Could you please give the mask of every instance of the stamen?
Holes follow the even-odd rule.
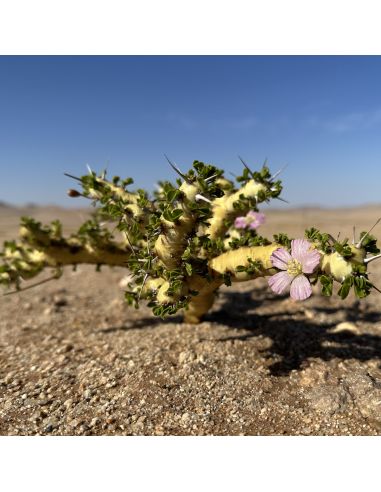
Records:
[[[381,220],[381,217],[380,217],[367,233],[366,233],[356,245],[357,250],[358,249],[361,248],[362,244],[364,240],[376,226]]]

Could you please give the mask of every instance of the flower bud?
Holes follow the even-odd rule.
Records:
[[[69,189],[67,192],[68,196],[71,197],[77,197],[81,196],[81,193],[74,189]]]

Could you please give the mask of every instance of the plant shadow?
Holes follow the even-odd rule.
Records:
[[[205,319],[211,322],[218,322],[236,330],[238,334],[219,338],[220,342],[235,340],[245,341],[257,337],[268,337],[271,341],[271,346],[264,351],[265,358],[276,359],[269,367],[270,373],[275,376],[285,376],[295,369],[300,369],[309,358],[318,358],[326,361],[336,358],[343,359],[355,359],[359,361],[366,361],[372,359],[381,359],[381,336],[375,334],[361,333],[357,334],[349,330],[334,331],[338,321],[328,321],[338,309],[331,307],[312,307],[317,317],[309,320],[305,315],[302,320],[293,318],[292,313],[275,311],[264,315],[255,314],[254,310],[264,302],[274,299],[271,295],[261,295],[259,291],[254,293],[263,296],[257,300],[253,301],[253,292],[248,293],[228,292],[224,293],[223,304],[219,310],[208,315]],[[359,304],[356,300],[352,306],[346,308],[346,321],[372,323],[381,321],[381,312],[369,309],[363,312],[359,308]],[[323,314],[326,321],[318,321],[318,316]]]
[[[209,323],[222,325],[235,330],[236,334],[213,339],[219,343],[236,340],[247,341],[251,339],[267,337],[271,340],[271,346],[261,351],[264,357],[271,361],[268,367],[273,376],[286,376],[293,370],[301,368],[311,357],[327,361],[337,358],[344,360],[353,359],[360,361],[367,361],[373,359],[381,359],[381,335],[365,333],[357,333],[347,330],[337,332],[333,331],[338,322],[330,320],[338,310],[331,305],[323,306],[313,306],[312,311],[317,315],[311,319],[299,314],[299,319],[286,309],[282,311],[274,311],[268,314],[256,314],[255,310],[265,303],[272,303],[275,298],[272,294],[261,289],[256,289],[249,292],[226,291],[220,294],[217,310],[213,311],[205,316],[204,320]],[[147,315],[130,321],[120,326],[113,326],[98,330],[103,333],[141,329],[153,329],[164,323],[169,324],[180,324],[183,318],[179,315],[163,319]],[[345,307],[347,321],[374,323],[381,321],[381,313],[371,309],[363,310],[359,309],[359,302],[355,301],[352,305]],[[289,296],[275,296],[277,300],[287,299]]]

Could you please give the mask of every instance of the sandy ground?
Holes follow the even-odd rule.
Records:
[[[352,296],[342,302],[336,295],[327,300],[318,293],[303,303],[294,303],[288,297],[274,296],[263,279],[222,289],[213,309],[204,322],[197,326],[182,324],[180,316],[163,321],[153,317],[147,308],[137,311],[126,306],[119,282],[126,272],[121,269],[105,269],[97,274],[92,267],[83,266],[73,273],[69,268],[61,279],[19,294],[0,298],[0,435],[381,435],[381,297],[376,292],[360,303]],[[282,231],[301,238],[305,227],[315,226],[333,234],[351,237],[353,223],[359,231],[368,229],[381,214],[381,206],[349,210],[323,210],[311,209],[267,212],[268,223],[260,230],[265,235]],[[0,207],[0,240],[16,236],[19,215],[27,213],[44,222],[58,217],[68,224],[68,233],[84,219],[86,212],[36,208],[23,210]],[[381,265],[376,262],[370,268],[372,281],[381,288]]]

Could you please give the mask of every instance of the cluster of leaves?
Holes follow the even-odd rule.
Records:
[[[323,251],[326,255],[332,252],[332,237],[326,233],[322,233],[317,229],[313,227],[312,228],[305,230],[305,237],[312,242],[314,242],[319,250]]]
[[[3,250],[0,254],[3,262],[0,266],[0,284],[1,284],[9,288],[13,284],[19,291],[22,280],[26,280],[32,278],[41,272],[44,268],[46,266],[44,261],[39,258],[32,259],[32,255],[35,251],[34,249],[25,245],[16,243],[15,241],[5,241]]]
[[[258,183],[263,184],[267,189],[266,191],[260,192],[257,202],[269,201],[272,198],[278,198],[282,190],[282,185],[280,180],[273,181],[270,171],[265,162],[260,171],[251,171],[245,163],[244,168],[242,175],[236,177],[236,181],[241,184],[246,184],[252,179]]]
[[[229,238],[229,248],[233,250],[240,249],[238,248],[248,246],[246,247],[264,246],[272,243],[266,238],[257,234],[255,230],[246,230],[242,232],[239,238]]]
[[[347,297],[352,287],[353,287],[355,295],[360,299],[368,296],[374,286],[369,280],[365,265],[361,264],[352,264],[352,274],[345,278],[338,291],[338,295],[343,299]],[[331,296],[333,291],[333,279],[330,275],[322,274],[318,276],[322,287],[322,295],[327,296]]]
[[[360,240],[365,251],[370,254],[376,254],[380,253],[380,249],[377,246],[377,239],[373,236],[365,232],[361,232],[360,236]],[[366,236],[365,238],[363,237]]]
[[[274,240],[276,243],[281,245],[288,250],[291,248],[291,240],[286,233],[281,233],[273,235]]]
[[[236,270],[237,274],[239,272],[244,272],[251,276],[251,275],[255,275],[263,271],[263,265],[261,261],[255,261],[250,258],[248,258],[248,265],[241,265],[237,266]]]

